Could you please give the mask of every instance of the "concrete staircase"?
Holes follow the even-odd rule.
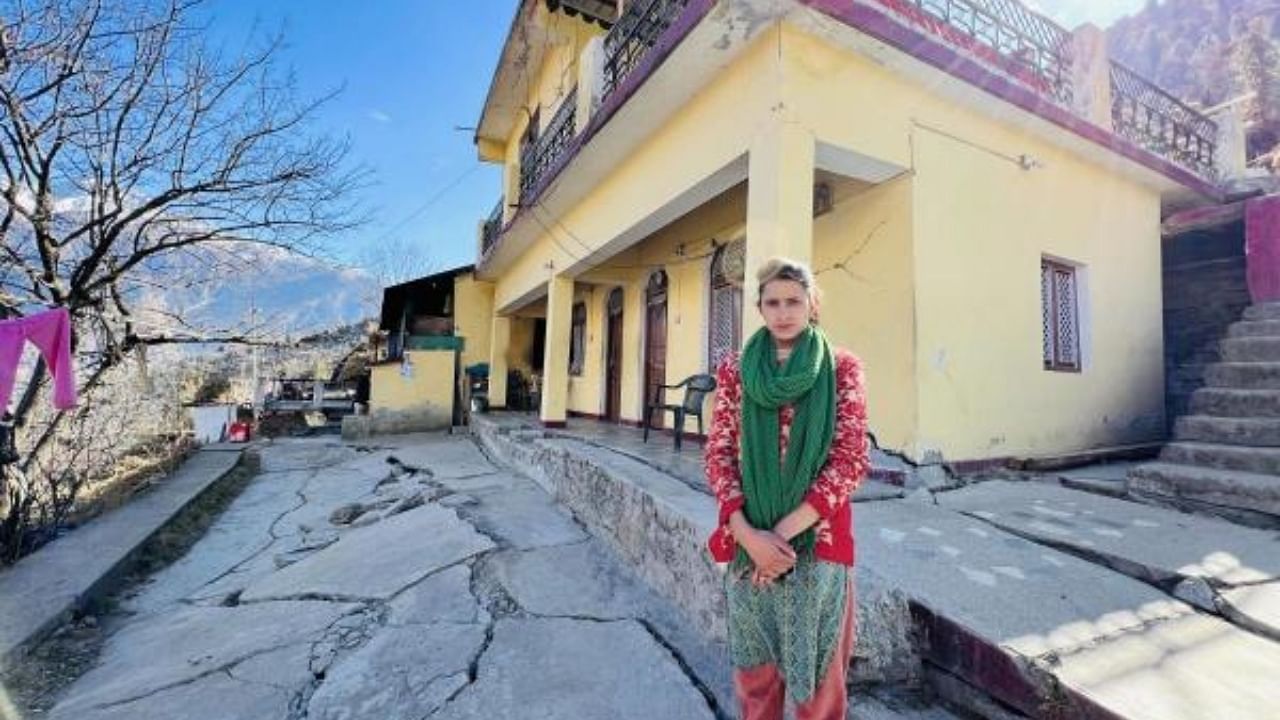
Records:
[[[1227,337],[1221,341],[1221,360],[1205,369],[1205,386],[1195,391],[1190,400],[1190,414],[1177,419],[1173,442],[1165,447],[1158,462],[1138,467],[1128,478],[1128,492],[1138,497],[1191,510],[1209,511],[1248,525],[1280,529],[1280,301],[1247,307],[1242,320],[1230,326]]]

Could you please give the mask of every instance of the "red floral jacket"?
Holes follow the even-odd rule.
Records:
[[[836,426],[828,459],[804,498],[817,511],[821,518],[815,526],[816,538],[815,555],[818,559],[852,566],[855,557],[850,496],[868,473],[870,464],[863,374],[860,361],[849,351],[835,350],[837,394]],[[718,527],[707,543],[715,562],[730,562],[736,553],[736,543],[728,526],[729,518],[746,503],[741,489],[740,454],[742,386],[738,355],[734,353],[725,358],[718,368],[714,413],[705,447],[705,464],[707,481],[719,505]],[[780,456],[784,458],[795,408],[786,405],[780,409]]]

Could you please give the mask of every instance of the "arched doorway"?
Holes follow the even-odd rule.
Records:
[[[745,265],[745,241],[738,240],[719,248],[714,254],[710,268],[710,307],[708,329],[708,371],[714,373],[723,358],[728,354],[739,349],[742,343],[743,285]]]
[[[651,275],[646,290],[646,322],[645,345],[644,400],[646,404],[652,402],[656,396],[657,386],[666,382],[665,364],[667,352],[667,316],[668,278],[665,271],[659,270]],[[655,425],[661,427],[661,416],[656,421]]]
[[[624,300],[622,288],[614,288],[607,297],[606,344],[606,377],[605,418],[613,423],[620,420],[623,335],[623,312]]]

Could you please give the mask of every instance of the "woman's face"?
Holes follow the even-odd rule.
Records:
[[[809,326],[813,310],[808,292],[802,284],[793,280],[778,279],[768,282],[762,290],[759,308],[767,328],[777,343],[789,344]]]

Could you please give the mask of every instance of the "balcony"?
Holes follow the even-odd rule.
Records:
[[[1121,64],[1113,61],[1110,67],[1113,131],[1134,143],[1203,177],[1213,179],[1216,175],[1216,148],[1218,128],[1216,123]]]
[[[1068,110],[1072,109],[1073,89],[1071,85],[1072,33],[1012,0],[874,0],[907,23],[967,52],[1012,80]],[[1217,124],[1121,64],[1109,62],[1112,132],[1204,179],[1213,180],[1216,176]]]
[[[605,56],[602,101],[608,99],[663,35],[688,4],[690,0],[638,0],[628,5],[623,15],[605,37],[604,42]]]
[[[481,256],[487,255],[491,249],[497,242],[503,226],[503,213],[505,198],[500,198],[484,223],[481,232]]]
[[[532,203],[548,178],[550,171],[555,168],[576,133],[577,87],[569,91],[546,128],[538,133],[535,140],[527,144],[520,150],[520,204]]]
[[[952,45],[958,47],[1019,83],[1060,104],[1069,105],[1072,99],[1070,50],[1072,37],[1070,32],[1013,0],[875,0],[908,24],[922,29]]]

